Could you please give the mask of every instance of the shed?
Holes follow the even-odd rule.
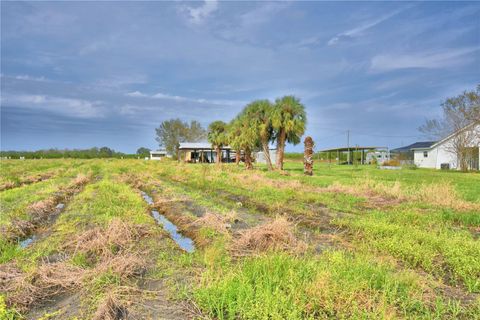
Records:
[[[162,158],[169,157],[169,156],[166,150],[165,149],[161,149],[161,150],[150,151],[150,160],[161,160]]]
[[[214,147],[208,142],[183,142],[179,144],[178,153],[178,159],[185,162],[194,163],[215,163],[217,153]],[[231,146],[224,146],[220,149],[222,154],[222,162],[233,162],[231,157],[235,158],[235,152],[231,150]]]

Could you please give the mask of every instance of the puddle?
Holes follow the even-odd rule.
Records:
[[[40,234],[34,234],[29,237],[25,239],[18,241],[18,243],[22,249],[24,249],[39,239],[44,237],[44,235],[40,236]],[[54,214],[53,214],[45,220],[50,224],[54,222],[60,213],[65,207],[65,203],[60,203],[56,205]]]
[[[179,245],[179,247],[189,253],[192,253],[195,249],[193,240],[189,238],[182,235],[178,230],[177,226],[156,210],[151,211],[153,217],[158,223],[162,225],[164,229],[169,233],[171,238]],[[150,205],[154,204],[153,199],[149,195],[142,191],[142,195],[145,201]]]
[[[32,236],[19,242],[19,244],[21,248],[25,248],[35,241],[37,238],[37,236],[35,235]]]

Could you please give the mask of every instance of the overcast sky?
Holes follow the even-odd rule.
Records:
[[[351,129],[351,144],[397,147],[424,139],[416,129],[425,119],[439,115],[441,100],[475,87],[480,81],[480,3],[470,2],[221,2],[1,2],[1,145],[2,149],[28,150],[53,147],[64,148],[82,148],[96,146],[108,146],[120,151],[133,152],[140,146],[157,148],[154,130],[161,121],[176,117],[186,120],[198,119],[204,126],[216,119],[230,121],[248,101],[261,98],[274,99],[283,95],[294,94],[306,105],[308,119],[307,134],[313,137],[318,149],[346,144],[346,130]],[[300,145],[287,150],[302,150]]]

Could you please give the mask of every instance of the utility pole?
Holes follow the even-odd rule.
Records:
[[[347,163],[349,166],[350,162],[350,152],[349,143],[350,137],[349,139],[350,135],[350,130],[347,130]]]

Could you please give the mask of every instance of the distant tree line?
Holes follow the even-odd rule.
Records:
[[[18,159],[23,156],[26,159],[41,159],[70,158],[88,159],[99,158],[136,158],[141,155],[131,154],[126,154],[121,152],[117,152],[114,150],[107,147],[102,147],[100,148],[95,147],[88,149],[49,149],[33,151],[0,151],[0,157],[8,157],[12,159]]]

